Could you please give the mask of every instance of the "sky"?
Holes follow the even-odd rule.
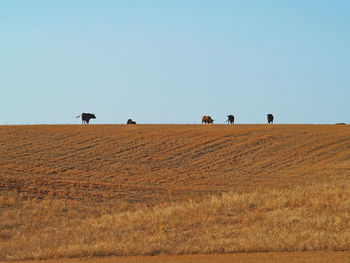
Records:
[[[288,124],[317,124],[343,122],[350,123],[350,1],[346,0],[265,0],[235,0],[225,1],[185,0],[169,1],[165,0],[91,1],[86,0],[34,1],[4,0],[0,2],[0,124],[80,124],[82,120],[74,118],[84,112],[94,113],[96,117],[90,124],[121,124],[130,118],[139,123],[162,124],[199,124],[203,115],[209,115],[218,123],[224,123],[228,114],[233,114],[238,124],[267,123],[266,114],[271,113],[275,115],[275,123]]]

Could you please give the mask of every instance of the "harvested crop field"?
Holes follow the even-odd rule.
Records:
[[[345,125],[108,125],[35,125],[31,126],[0,126],[0,192],[0,260],[44,259],[101,256],[136,256],[159,255],[216,254],[254,252],[350,251],[350,126]]]

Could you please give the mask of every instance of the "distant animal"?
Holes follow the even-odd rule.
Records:
[[[76,117],[77,118],[79,118],[81,115],[82,120],[82,124],[87,123],[85,124],[89,124],[90,119],[94,119],[96,118],[94,114],[88,113],[82,113],[82,114]]]
[[[336,123],[336,125],[347,125],[344,123]]]
[[[274,116],[271,114],[267,114],[267,118],[268,124],[273,124]]]
[[[202,125],[203,123],[205,124],[209,123],[207,124],[211,123],[213,124],[213,122],[214,120],[209,116],[203,116],[202,119]]]
[[[226,122],[230,124],[233,124],[234,122],[234,116],[232,115],[227,115],[227,119],[228,118]]]
[[[136,124],[136,122],[131,119],[128,119],[127,122],[127,124]]]

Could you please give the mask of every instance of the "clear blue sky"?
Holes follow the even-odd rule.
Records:
[[[0,2],[0,87],[1,91],[0,124],[52,124],[81,123],[75,117],[83,112],[94,112],[98,118],[91,123],[125,123],[129,117],[140,123],[200,123],[202,115],[211,115],[216,123],[224,123],[227,114],[234,114],[238,123],[266,123],[266,113],[274,113],[276,123],[323,123],[350,122],[350,0],[317,0],[263,1],[259,0],[215,1],[151,1],[88,1],[84,0],[36,1],[5,0]]]

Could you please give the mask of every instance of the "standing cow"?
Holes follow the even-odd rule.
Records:
[[[209,125],[211,123],[212,125],[214,120],[209,116],[203,116],[202,119],[202,125],[203,123],[206,124],[208,123]]]
[[[267,118],[268,124],[273,124],[274,116],[271,114],[267,114]]]
[[[234,116],[232,115],[227,115],[227,119],[228,118],[226,122],[230,124],[234,124]]]
[[[82,124],[87,123],[85,124],[89,124],[90,119],[94,119],[96,118],[94,114],[88,113],[82,113],[82,114],[76,117],[77,118],[79,118],[81,115],[82,120]]]

